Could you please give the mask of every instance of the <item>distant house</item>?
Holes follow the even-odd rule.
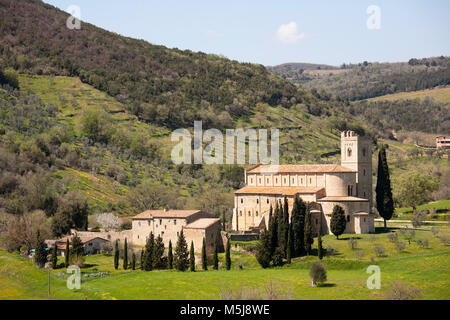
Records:
[[[437,149],[442,148],[442,149],[446,148],[450,148],[450,137],[443,136],[440,136],[436,137],[436,147]]]
[[[103,245],[110,243],[108,240],[98,236],[79,236],[83,245],[85,255],[89,255],[99,253]],[[57,246],[57,254],[61,256],[65,256],[66,246],[67,239],[69,239],[70,246],[71,246],[73,235],[67,236],[58,240],[45,240],[46,243],[49,248],[53,248],[56,243]]]

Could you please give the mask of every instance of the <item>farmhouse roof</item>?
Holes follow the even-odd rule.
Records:
[[[220,221],[220,219],[218,218],[201,218],[189,224],[184,227],[186,229],[205,229],[216,223]]]

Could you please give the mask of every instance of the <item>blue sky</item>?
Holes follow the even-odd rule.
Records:
[[[274,65],[289,62],[306,62],[339,65],[344,62],[381,61],[406,61],[413,57],[417,58],[433,56],[450,55],[450,0],[415,1],[411,0],[391,0],[293,1],[247,1],[241,0],[213,1],[191,1],[115,0],[46,0],[44,1],[66,11],[70,5],[80,6],[82,20],[122,35],[146,40],[152,43],[164,45],[168,47],[221,54],[239,61],[260,63],[266,65]],[[378,6],[380,10],[380,29],[371,29],[367,28],[367,21],[372,14],[367,14],[367,8],[372,5]]]

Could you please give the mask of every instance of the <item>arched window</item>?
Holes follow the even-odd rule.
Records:
[[[348,157],[351,157],[352,155],[352,149],[350,148],[348,148],[347,153]]]
[[[364,157],[366,156],[366,148],[363,148],[362,151],[363,158]]]
[[[256,199],[256,203],[259,204],[259,199]]]
[[[350,215],[347,215],[347,222],[350,222]]]

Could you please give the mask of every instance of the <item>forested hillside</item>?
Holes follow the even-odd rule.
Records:
[[[296,73],[294,77],[290,71],[279,67],[282,66],[267,68],[272,72],[308,89],[315,89],[319,91],[323,90],[330,94],[338,96],[343,99],[354,101],[400,92],[414,91],[432,88],[437,86],[450,84],[450,58],[442,56],[438,57],[419,59],[412,59],[408,62],[400,63],[373,63],[365,62],[357,64],[342,65],[340,69],[331,68],[318,71],[305,70],[301,69]]]
[[[191,125],[194,119],[203,119],[206,127],[211,126],[221,128],[230,126],[233,119],[247,116],[258,103],[266,103],[272,106],[279,105],[287,108],[303,101],[303,96],[295,86],[272,75],[261,65],[240,63],[211,54],[197,53],[187,50],[172,49],[125,37],[101,29],[83,22],[81,30],[71,30],[66,27],[67,14],[38,0],[0,0],[0,56],[2,64],[12,67],[21,73],[77,76],[83,81],[129,105],[131,111],[142,119],[174,128]]]

